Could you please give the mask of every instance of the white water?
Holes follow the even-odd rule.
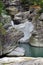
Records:
[[[24,19],[25,23],[23,23],[16,25],[12,22],[14,21],[11,21],[12,27],[16,28],[14,29],[18,29],[18,30],[23,32],[24,33],[24,37],[19,40],[21,42],[27,42],[25,41],[29,40],[30,36],[31,38],[32,32],[34,28],[33,24],[26,19],[25,20]]]

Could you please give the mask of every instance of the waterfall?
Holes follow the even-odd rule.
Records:
[[[14,27],[14,24],[12,20],[11,23],[12,27]]]

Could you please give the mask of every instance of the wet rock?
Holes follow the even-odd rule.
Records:
[[[13,22],[14,22],[14,25],[16,25],[20,24],[20,19],[18,20],[15,19]]]
[[[1,44],[2,44],[2,48],[0,52],[0,54],[2,50],[2,54],[5,54],[11,52],[14,48],[15,50],[15,46],[16,48],[18,44],[18,40],[24,36],[23,32],[17,30],[13,28],[12,28],[8,30],[7,31],[6,35],[3,35],[5,36],[1,39],[3,40]],[[0,46],[0,48],[1,48],[1,47]]]
[[[22,42],[26,42],[30,40],[29,39],[31,36],[32,32],[34,28],[33,24],[26,19],[21,22],[25,22],[17,25],[14,25],[14,28],[19,30],[23,32],[24,33],[24,37],[23,37],[18,41]]]
[[[8,55],[7,53],[7,56],[24,56],[25,52],[24,48],[20,47],[15,48],[12,52],[11,51]]]
[[[36,21],[32,24],[34,24],[34,28],[36,29],[34,29],[32,37],[30,39],[30,44],[33,46],[39,47],[43,47],[43,21],[41,21],[37,19],[38,20],[33,20]]]
[[[18,9],[17,8],[13,6],[10,6],[5,9],[9,12],[10,15],[14,15],[18,13]]]
[[[27,11],[25,12],[19,12],[19,13],[15,15],[14,20],[17,20],[21,22],[19,23],[23,23],[23,21],[21,21],[27,19],[30,12],[31,11]]]
[[[14,20],[17,20],[21,22],[23,18],[21,17],[23,17],[23,13],[21,12],[20,12],[16,14],[14,18]]]

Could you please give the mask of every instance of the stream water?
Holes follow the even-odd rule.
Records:
[[[43,47],[34,47],[32,46],[28,43],[19,43],[19,46],[24,48],[25,50],[25,56],[28,57],[43,57]]]
[[[19,43],[19,46],[22,47],[25,49],[25,57],[43,57],[43,47],[34,47],[30,45],[29,43]],[[21,28],[20,30],[22,30],[23,32],[25,32],[25,35],[27,35],[26,37],[29,36],[29,34],[27,35],[27,34],[29,31],[27,30],[27,28],[29,28],[31,30],[32,28],[31,29],[29,27],[26,27],[26,30],[24,31],[24,28]],[[17,22],[15,24],[19,24]],[[20,25],[19,28],[17,27],[19,29],[21,25]],[[12,27],[14,23],[12,24]],[[30,25],[31,27],[32,25]],[[26,33],[25,31],[27,31]],[[27,20],[26,20],[27,21]],[[24,25],[24,24],[23,24]],[[27,26],[27,25],[26,26]],[[28,26],[29,26],[29,25]]]

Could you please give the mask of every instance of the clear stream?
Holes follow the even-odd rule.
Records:
[[[28,57],[43,57],[43,47],[34,47],[32,46],[28,43],[19,43],[19,46],[24,48],[25,50],[25,56]]]

